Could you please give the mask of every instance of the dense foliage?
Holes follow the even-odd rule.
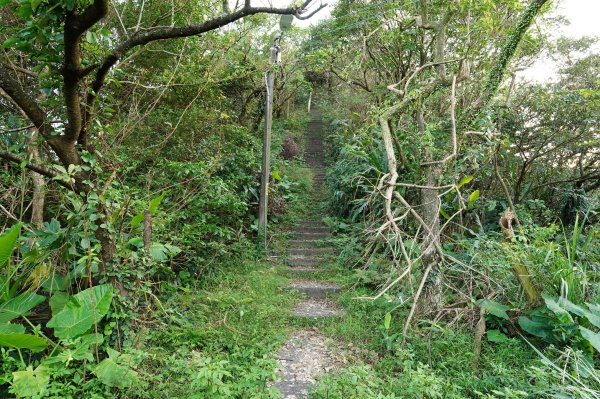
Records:
[[[598,219],[600,180],[600,80],[596,38],[556,39],[548,33],[562,21],[550,18],[551,0],[457,0],[383,1],[341,0],[332,7],[332,16],[307,29],[292,28],[282,39],[283,56],[278,67],[268,64],[269,48],[279,14],[306,16],[308,2],[288,8],[256,7],[228,2],[64,0],[0,0],[0,248],[0,398],[277,398],[275,353],[292,327],[316,326],[343,345],[352,365],[322,377],[313,395],[317,398],[439,398],[600,397],[600,253]],[[302,158],[310,102],[322,109],[326,123],[330,226],[340,253],[332,268],[333,278],[350,289],[340,300],[347,311],[342,320],[290,321],[286,315],[297,297],[280,289],[287,279],[273,272],[282,264],[277,255],[285,249],[285,228],[310,208],[311,175]],[[269,214],[272,232],[266,249],[256,245],[265,73],[271,67],[276,72]],[[535,84],[515,77],[541,55],[557,60],[557,80]]]

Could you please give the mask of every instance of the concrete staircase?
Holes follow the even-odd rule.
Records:
[[[287,266],[296,278],[284,289],[299,291],[304,297],[296,306],[292,312],[295,317],[310,319],[318,319],[343,315],[342,307],[332,299],[341,291],[341,287],[336,284],[311,277],[325,271],[327,261],[334,252],[327,242],[331,235],[329,229],[323,221],[325,192],[324,185],[326,178],[323,145],[323,124],[321,114],[318,110],[313,110],[308,128],[306,148],[304,156],[313,173],[313,192],[309,215],[292,229],[292,239],[288,241]],[[337,358],[325,343],[328,339],[314,330],[301,330],[296,332],[282,348],[279,354],[281,381],[274,384],[283,394],[283,399],[295,399],[306,398],[317,377],[321,374],[335,368]]]

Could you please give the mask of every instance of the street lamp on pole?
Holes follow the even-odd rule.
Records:
[[[266,73],[266,96],[265,119],[265,125],[263,141],[261,176],[261,183],[259,201],[259,241],[266,246],[267,215],[268,205],[268,196],[270,173],[271,136],[272,124],[272,112],[274,92],[274,67],[280,63],[281,50],[280,45],[281,38],[284,31],[290,28],[293,21],[293,15],[283,15],[280,20],[280,30],[273,35],[270,45],[269,58],[270,63],[269,68]]]

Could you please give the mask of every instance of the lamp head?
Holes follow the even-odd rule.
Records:
[[[280,29],[281,31],[285,31],[289,29],[293,23],[294,17],[293,15],[282,15],[280,19]]]

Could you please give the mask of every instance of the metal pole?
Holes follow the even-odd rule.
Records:
[[[273,101],[274,75],[273,66],[278,63],[280,47],[279,48],[280,33],[276,33],[271,41],[270,54],[270,67],[266,74],[266,86],[267,92],[265,114],[265,126],[263,142],[262,164],[261,173],[261,184],[259,202],[259,241],[266,245],[267,211],[268,205],[268,194],[270,174],[271,131],[272,127],[272,111]]]

